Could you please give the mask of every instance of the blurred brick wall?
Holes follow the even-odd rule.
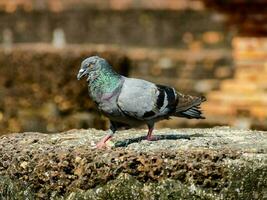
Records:
[[[67,130],[73,128],[86,128],[90,127],[99,128],[107,128],[107,122],[97,113],[94,103],[89,99],[88,94],[87,84],[85,80],[78,81],[76,77],[81,61],[88,56],[97,54],[104,57],[114,66],[115,70],[127,76],[130,62],[122,53],[115,49],[110,48],[108,49],[77,46],[67,46],[63,49],[57,49],[50,45],[39,44],[33,45],[18,45],[8,51],[0,49],[0,135],[4,133],[28,131],[53,132]]]
[[[73,63],[78,63],[86,56],[103,51],[107,54],[99,54],[107,58],[126,57],[130,63],[117,62],[110,58],[112,64],[118,65],[118,70],[122,72],[129,67],[129,76],[142,78],[159,83],[175,86],[180,92],[195,94],[205,94],[218,88],[222,80],[233,77],[231,46],[232,33],[225,30],[220,16],[203,10],[203,4],[196,1],[156,1],[152,4],[146,1],[26,1],[0,1],[0,22],[0,31],[0,42],[4,42],[0,54],[2,87],[0,108],[1,132],[24,131],[41,131],[46,132],[66,130],[70,128],[105,127],[106,123],[94,110],[83,86],[78,86],[77,81],[71,78],[76,75]],[[66,43],[61,50],[49,45],[43,50],[38,48],[40,42],[51,43],[53,39],[53,35],[58,28],[65,33]],[[176,120],[161,122],[158,127],[166,126],[170,127],[199,125],[200,121]],[[22,75],[32,68],[35,69],[44,68],[44,74],[38,75],[43,78],[36,80],[34,74]],[[64,75],[53,73],[59,66],[63,69],[71,68],[71,70],[64,70]],[[83,95],[74,91],[76,87],[83,87]],[[22,47],[17,52],[18,43],[32,43]],[[10,70],[18,68],[15,78]],[[59,110],[71,104],[67,112]],[[211,126],[210,121],[205,119],[205,126]],[[65,77],[58,82],[55,75]],[[65,84],[64,90],[60,90],[61,81]],[[84,45],[90,50],[83,51]],[[41,87],[44,83],[49,83],[46,87]],[[36,99],[35,95],[44,97]],[[25,83],[17,88],[20,83]],[[90,107],[84,107],[89,103]],[[81,102],[79,98],[84,98]],[[12,39],[14,43],[12,48]]]
[[[27,11],[38,10],[49,10],[55,12],[60,12],[64,10],[68,10],[79,9],[86,7],[91,7],[95,9],[112,9],[116,10],[135,9],[146,9],[161,10],[165,9],[170,10],[180,10],[189,9],[198,10],[202,10],[204,7],[202,2],[197,0],[192,1],[188,0],[149,0],[151,1],[143,0],[98,0],[100,1],[94,0],[8,0],[10,1],[4,0],[0,0],[0,10],[7,12],[13,12],[20,9]]]
[[[4,14],[0,15],[1,22],[0,25],[1,30],[8,29],[13,36],[13,43],[20,43],[44,42],[51,43],[55,30],[59,28],[64,32],[67,44],[101,44],[118,45],[118,47],[124,47],[124,51],[128,51],[134,65],[130,70],[130,75],[161,83],[175,86],[181,91],[195,94],[204,93],[218,88],[220,80],[232,77],[233,73],[231,53],[231,43],[232,33],[225,30],[220,18],[216,14],[201,10],[191,9],[189,5],[194,5],[195,1],[179,1],[180,8],[176,10],[156,10],[137,9],[123,10],[119,10],[107,9],[103,10],[88,8],[84,8],[75,10],[64,10],[59,13],[49,12],[40,10],[31,12],[18,11],[12,14]],[[142,5],[151,5],[141,1],[115,1],[117,2],[130,2]],[[3,35],[0,34],[0,42],[4,40]],[[99,2],[97,1],[85,1],[88,3]],[[168,3],[163,1],[158,1],[168,5]],[[67,0],[64,5],[68,4]]]
[[[226,23],[229,28],[235,28],[236,34],[232,41],[234,67],[235,71],[233,78],[225,80],[220,83],[220,90],[208,92],[208,101],[204,106],[209,120],[215,123],[222,123],[231,125],[242,128],[254,128],[267,130],[267,44],[267,1],[257,0],[253,1],[239,0],[226,1],[214,0],[203,0],[206,6],[222,13],[227,20]]]
[[[215,15],[207,12],[187,10],[176,11],[130,10],[127,11],[101,10],[87,8],[82,10],[66,11],[57,13],[42,11],[30,12],[20,11],[13,13],[0,13],[0,43],[3,41],[4,30],[10,30],[14,43],[46,42],[50,43],[53,39],[53,35],[56,29],[61,29],[64,33],[67,43],[78,43],[82,44],[86,43],[107,44],[129,45],[136,46],[159,47],[192,48],[229,48],[230,44],[231,34],[224,31],[223,25],[219,23]]]
[[[235,28],[239,35],[245,36],[249,36],[253,37],[255,36],[260,37],[258,36],[266,37],[267,33],[267,1],[265,0],[224,0],[226,1],[218,0],[201,0],[207,8],[210,8],[224,14],[227,21],[227,25],[232,28]]]
[[[150,49],[146,48],[130,47],[125,48],[114,45],[67,45],[62,49],[56,48],[51,45],[43,44],[36,44],[20,45],[16,44],[10,49],[0,48],[0,66],[0,133],[31,131],[51,132],[67,130],[73,128],[86,128],[90,127],[101,128],[107,128],[107,121],[96,110],[94,105],[88,96],[87,89],[85,81],[77,81],[76,76],[80,63],[85,57],[96,54],[105,57],[119,73],[133,77],[138,77],[164,84],[171,85],[180,91],[194,94],[205,93],[218,87],[221,79],[231,76],[232,72],[227,63],[231,56],[228,51],[209,51],[207,50],[195,51],[171,49]],[[158,127],[195,126],[198,120],[177,120],[166,121],[156,126]],[[227,71],[223,77],[220,71]],[[205,126],[212,126],[207,120]]]
[[[130,69],[130,75],[134,77],[140,77],[150,81],[172,86],[184,93],[188,93],[197,95],[201,94],[205,94],[217,88],[218,90],[221,80],[233,77],[233,69],[231,66],[232,55],[227,49],[217,49],[215,50],[203,48],[195,50],[169,49],[157,50],[137,48],[131,50],[126,51],[128,56],[132,62],[132,66]]]
[[[199,1],[179,0],[104,0],[100,1],[90,0],[12,0],[8,1],[0,0],[0,31],[0,43],[4,40],[4,33],[8,36],[6,40],[9,49],[12,38],[14,43],[29,42],[45,42],[50,43],[53,39],[54,31],[59,28],[65,33],[66,42],[83,44],[88,43],[99,44],[107,52],[106,56],[113,52],[112,48],[116,49],[114,56],[126,56],[130,61],[131,65],[128,75],[143,78],[160,83],[174,86],[180,91],[193,94],[207,94],[208,102],[204,104],[204,109],[207,119],[200,121],[179,119],[161,122],[158,126],[176,127],[181,126],[192,126],[230,125],[247,128],[267,129],[267,98],[266,86],[267,70],[267,1],[259,0],[252,1],[242,0],[223,1],[219,0],[205,0]],[[43,111],[31,111],[19,106],[27,104],[20,95],[33,92],[31,86],[25,86],[25,92],[18,92],[12,81],[4,81],[2,88],[2,102],[13,102],[14,104],[5,103],[0,104],[0,120],[2,124],[2,131],[27,130],[32,130],[27,123],[24,127],[22,121],[29,118],[45,122],[38,127],[43,131],[48,131],[58,126],[51,124],[51,119],[44,116],[35,117],[37,112],[42,115]],[[34,65],[44,65],[47,72],[51,74],[58,62],[69,66],[70,59],[67,64],[64,56],[59,56],[50,45],[47,51],[37,51],[37,56],[32,56]],[[72,114],[77,113],[81,122],[88,118],[88,113],[81,117],[76,109],[72,109],[63,116],[59,115],[55,123],[63,122],[67,124],[66,128],[75,128],[92,126],[92,124],[86,123],[82,125],[73,120]],[[12,60],[10,64],[3,64],[1,80],[12,77],[9,65],[14,64]],[[48,110],[53,107],[50,103],[57,94],[57,89],[45,100]],[[76,62],[80,61],[84,55],[79,51],[74,50],[76,57],[71,58]],[[48,65],[41,62],[47,54],[55,59]],[[204,5],[222,13],[222,15],[207,11]],[[9,58],[3,50],[1,62],[5,63]],[[26,65],[16,61],[17,67],[24,69]],[[68,96],[72,102],[76,98],[74,93],[73,97]],[[10,53],[13,60],[17,52]],[[223,20],[229,29],[225,31]],[[66,77],[70,77],[73,71],[69,71]],[[118,63],[122,71],[125,66]],[[91,49],[88,53],[97,52]],[[99,119],[94,114],[93,119]],[[33,44],[32,51],[36,51]],[[232,66],[232,57],[235,61]],[[44,81],[50,80],[47,76]],[[62,125],[59,130],[65,129]],[[42,59],[38,62],[38,56]],[[4,90],[3,87],[11,87]],[[33,102],[34,106],[34,98],[30,98]],[[93,49],[100,46],[95,45]],[[32,63],[29,58],[28,63]]]
[[[235,66],[235,74],[233,79],[222,81],[220,86],[220,90],[210,92],[208,95],[209,102],[204,105],[204,109],[209,117],[214,121],[221,122],[235,126],[245,128],[267,129],[267,53],[267,38],[243,37],[236,37],[233,41],[233,54]]]

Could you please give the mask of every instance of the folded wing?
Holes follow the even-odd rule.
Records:
[[[127,78],[124,83],[120,94],[117,103],[122,112],[129,116],[133,117],[140,120],[148,120],[159,117],[164,116],[168,116],[168,114],[175,110],[177,97],[176,93],[174,89],[166,86],[158,85],[152,83],[144,80],[129,78]]]

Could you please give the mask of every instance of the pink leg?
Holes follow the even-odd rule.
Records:
[[[112,138],[112,135],[109,134],[107,135],[100,140],[97,144],[96,146],[98,149],[102,149],[102,148],[106,147],[106,142]]]
[[[158,139],[154,136],[152,136],[153,128],[154,127],[150,128],[149,128],[147,136],[147,140],[150,141],[155,141]]]

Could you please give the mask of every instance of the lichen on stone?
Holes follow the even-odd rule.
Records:
[[[24,133],[8,135],[0,137],[0,189],[3,199],[21,199],[26,198],[51,199],[226,199],[247,199],[263,199],[267,196],[266,192],[267,184],[267,170],[266,146],[267,136],[265,132],[244,131],[225,128],[215,128],[213,129],[191,129],[173,130],[167,129],[155,131],[155,135],[164,135],[162,140],[151,142],[143,140],[135,140],[145,134],[144,130],[135,130],[119,131],[114,138],[114,143],[128,144],[124,146],[100,150],[94,148],[95,143],[106,133],[94,129],[84,130],[74,130],[56,134]]]

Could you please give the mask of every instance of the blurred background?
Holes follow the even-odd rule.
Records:
[[[85,128],[92,127],[104,129],[108,126],[106,119],[97,112],[94,105],[87,95],[86,81],[77,81],[76,76],[82,60],[90,55],[98,55],[107,59],[118,72],[127,76],[141,78],[159,83],[173,86],[181,92],[198,95],[202,94],[206,96],[208,100],[202,107],[207,118],[206,120],[194,120],[174,119],[158,123],[156,128],[165,127],[177,128],[182,127],[210,127],[218,125],[227,125],[242,128],[249,128],[261,130],[267,130],[267,1],[263,0],[178,0],[46,0],[0,0],[0,135],[13,132],[31,131],[48,132],[62,131],[74,128]]]

